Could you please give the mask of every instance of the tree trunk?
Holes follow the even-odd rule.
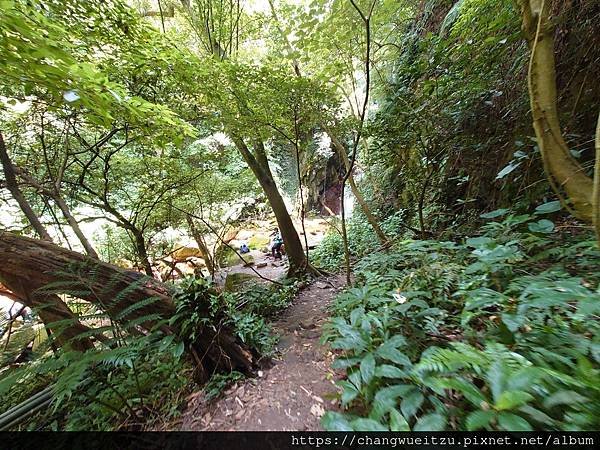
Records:
[[[592,199],[593,205],[593,221],[598,242],[600,246],[600,118],[599,116],[595,139],[595,147],[596,151],[595,158],[594,178],[593,195]]]
[[[65,218],[77,237],[80,242],[89,256],[95,259],[100,259],[97,253],[79,226],[79,224],[71,213],[70,209],[64,200],[59,194],[54,194],[53,198]]]
[[[170,319],[176,312],[175,305],[167,287],[154,279],[132,271],[128,271],[112,265],[60,247],[45,241],[18,236],[7,232],[0,232],[0,278],[10,280],[11,284],[19,282],[42,295],[65,293],[85,300],[98,306],[114,320],[126,324],[137,319],[138,325],[147,330],[152,330],[160,319]],[[206,376],[216,370],[238,370],[247,374],[252,370],[253,357],[243,344],[239,343],[227,327],[207,326],[198,332],[196,341],[188,343],[193,355],[203,355],[199,361],[202,373]],[[177,332],[176,325],[170,327],[162,323],[161,328],[165,333]],[[155,300],[148,304],[149,299]]]
[[[418,202],[418,213],[421,239],[426,239],[427,235],[425,227],[424,214],[424,206],[425,198],[427,190],[435,172],[433,168],[430,168],[429,172],[426,176],[426,178],[421,189]]]
[[[48,296],[40,298],[31,291],[37,288],[31,285],[28,280],[21,281],[16,274],[3,273],[0,266],[0,278],[6,286],[23,300],[28,306],[37,311],[42,321],[47,328],[52,328],[50,324],[62,321],[67,321],[61,334],[57,339],[59,344],[71,341],[70,347],[75,350],[85,350],[94,346],[89,338],[73,340],[74,337],[89,329],[81,324],[66,304],[57,296]],[[44,240],[50,242],[53,241],[45,228],[41,223],[17,184],[14,167],[10,159],[1,132],[0,134],[0,158],[5,176],[7,188],[36,232]],[[3,266],[8,266],[15,258],[15,254],[9,254],[4,257],[0,257]],[[51,307],[40,307],[47,302],[51,303]]]
[[[191,234],[197,244],[200,251],[211,276],[214,278],[215,266],[213,258],[209,250],[203,237],[196,227],[192,218],[189,214],[186,214],[186,219]]]
[[[255,175],[265,194],[276,218],[280,232],[284,241],[286,254],[288,255],[290,265],[289,272],[289,276],[307,270],[311,270],[307,263],[306,256],[303,249],[301,241],[281,195],[276,185],[271,172],[268,166],[267,158],[261,143],[257,144],[256,157],[250,151],[242,139],[235,137],[233,140],[244,159]]]
[[[90,328],[80,323],[75,315],[62,300],[62,299],[55,294],[47,294],[35,291],[37,288],[28,280],[27,284],[22,280],[13,275],[0,272],[0,280],[2,284],[15,294],[19,302],[35,311],[39,316],[43,322],[51,331],[59,346],[78,351],[84,351],[95,347],[89,337],[83,338],[78,338],[82,333],[90,331]]]
[[[19,188],[16,179],[14,168],[7,151],[3,138],[2,133],[0,133],[0,161],[2,165],[6,182],[6,186],[24,214],[38,235],[43,239],[48,241],[52,241],[52,239],[44,227]]]
[[[144,236],[142,232],[136,228],[128,229],[133,234],[136,251],[139,257],[144,268],[145,273],[150,277],[154,278],[154,274],[152,268],[148,255]]]
[[[572,156],[562,134],[558,116],[556,74],[554,48],[554,27],[550,21],[551,0],[538,1],[520,0],[523,23],[523,30],[531,49],[528,84],[535,131],[545,170],[551,184],[560,196],[560,192],[555,187],[555,181],[564,189],[572,203],[571,206],[564,204],[576,216],[588,222],[592,222],[592,202],[593,180],[586,175],[582,167]]]
[[[385,245],[389,242],[389,238],[385,234],[381,228],[375,216],[372,212],[366,201],[359,190],[356,184],[352,173],[350,173],[348,177],[348,182],[352,192],[372,228],[375,232],[379,240],[381,245]],[[347,171],[350,170],[350,162],[345,148],[333,133],[327,130],[327,134],[329,135],[331,140]]]

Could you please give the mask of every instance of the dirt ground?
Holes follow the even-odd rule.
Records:
[[[320,430],[320,418],[326,410],[337,409],[337,401],[332,399],[336,391],[334,384],[336,375],[330,367],[333,357],[332,353],[319,343],[322,326],[328,317],[327,308],[333,298],[343,284],[341,276],[317,281],[299,293],[292,304],[272,326],[280,336],[278,355],[273,361],[272,368],[260,371],[257,378],[243,380],[230,387],[221,397],[208,405],[203,401],[201,392],[189,396],[189,404],[181,422],[181,430],[192,431],[287,431]]]

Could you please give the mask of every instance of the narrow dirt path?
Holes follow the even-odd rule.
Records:
[[[283,312],[281,318],[273,324],[275,330],[280,336],[278,347],[279,355],[273,362],[272,368],[260,372],[257,378],[244,380],[229,388],[222,397],[208,406],[201,401],[201,396],[191,401],[183,418],[181,429],[192,431],[296,431],[321,429],[320,418],[326,409],[335,409],[337,402],[331,398],[336,391],[334,384],[335,375],[330,366],[333,354],[319,343],[322,325],[328,319],[327,308],[343,282],[342,277],[332,277],[314,283],[299,293],[292,305]]]

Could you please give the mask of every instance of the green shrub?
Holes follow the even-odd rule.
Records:
[[[373,253],[356,264],[357,285],[340,295],[333,306],[334,316],[326,328],[324,338],[339,355],[333,366],[346,371],[347,378],[339,382],[341,401],[347,413],[327,412],[322,421],[328,430],[525,430],[538,429],[561,430],[592,430],[600,427],[600,294],[597,270],[600,254],[591,237],[585,235],[576,240],[559,236],[538,209],[535,215],[509,215],[503,220],[485,225],[480,236],[467,239],[462,243],[427,241],[401,241],[389,253]],[[500,211],[494,218],[506,216],[508,211]]]

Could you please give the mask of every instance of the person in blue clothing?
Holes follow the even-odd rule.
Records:
[[[245,254],[250,252],[250,250],[246,243],[244,241],[240,247],[240,252],[241,254]]]
[[[283,240],[281,235],[278,229],[277,228],[274,234],[273,243],[271,249],[271,253],[273,257],[277,259],[281,259],[282,258],[282,254],[281,249],[283,245]]]

